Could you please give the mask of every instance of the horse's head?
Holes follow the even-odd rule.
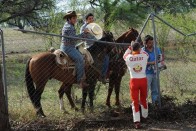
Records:
[[[139,34],[137,30],[133,28],[129,28],[129,30],[121,35],[116,41],[118,43],[131,43],[131,42],[136,40]]]
[[[129,28],[129,30],[122,34],[116,41],[118,43],[131,43],[133,41],[137,40],[137,43],[138,41],[141,45],[142,47],[143,44],[140,36],[138,37],[139,34],[137,30],[133,28]],[[123,46],[124,50],[125,49],[129,46]]]
[[[109,53],[111,51],[112,47],[110,44],[104,43],[95,42],[88,50],[92,53],[90,54],[97,54],[98,52],[98,54],[103,51],[106,51],[104,52]],[[104,31],[103,34],[103,36],[100,40],[100,41],[113,42],[115,41],[113,36],[112,32]]]
[[[112,42],[116,41],[114,39],[113,33],[109,31],[104,31],[103,33],[103,37],[100,39],[103,41]]]

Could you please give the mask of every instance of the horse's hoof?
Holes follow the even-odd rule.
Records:
[[[90,109],[90,113],[94,113],[94,107],[90,107],[89,111]]]
[[[121,104],[119,103],[114,104],[118,107],[121,107]]]
[[[60,108],[61,111],[65,111],[65,108],[64,107],[60,107]]]
[[[47,116],[44,114],[37,113],[37,117],[41,118],[45,118]]]
[[[110,109],[111,107],[110,103],[106,103],[106,104]]]
[[[78,112],[80,110],[76,107],[74,107],[74,110]]]
[[[69,112],[65,110],[63,110],[63,114],[69,114]]]
[[[82,115],[83,114],[85,114],[85,108],[81,108]]]

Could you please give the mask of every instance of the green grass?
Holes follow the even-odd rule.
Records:
[[[196,85],[195,80],[195,76],[196,70],[194,67],[195,63],[185,63],[187,64],[181,62],[173,61],[168,62],[166,61],[168,69],[161,72],[160,75],[160,79],[161,91],[162,95],[167,95],[176,97],[176,103],[184,103],[187,99],[194,100],[196,97],[196,92],[195,87]],[[11,119],[25,122],[29,120],[35,119],[35,112],[33,107],[27,94],[24,81],[24,74],[25,64],[15,64],[14,69],[7,65],[8,75],[8,87],[9,109]],[[42,101],[43,109],[45,113],[49,119],[57,119],[61,118],[62,119],[73,118],[77,117],[81,118],[85,117],[79,112],[76,112],[71,108],[66,96],[64,96],[65,108],[71,114],[67,115],[63,114],[60,110],[59,105],[58,90],[61,84],[61,83],[55,80],[50,80],[47,84],[45,88],[44,92],[42,96]],[[97,115],[107,109],[105,105],[106,98],[107,94],[108,85],[101,85],[100,89],[98,93],[94,102],[95,106],[95,111]],[[123,78],[122,82],[121,87],[120,97],[122,105],[126,107],[130,105],[131,101],[130,100],[129,89],[128,84],[129,86],[129,77],[128,72]],[[78,87],[73,87],[74,92],[75,96],[79,99],[81,98],[81,89],[77,88]],[[115,101],[114,91],[111,100],[112,105],[114,105]],[[80,103],[76,103],[77,107],[80,107]],[[150,102],[150,96],[149,99]]]

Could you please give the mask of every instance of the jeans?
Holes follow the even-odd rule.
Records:
[[[145,75],[147,76],[148,90],[148,93],[150,88],[151,91],[151,95],[152,103],[155,103],[158,99],[158,89],[156,79],[156,74],[149,74]]]
[[[107,72],[109,64],[109,58],[108,54],[105,54],[103,62],[102,73],[102,77],[106,77]]]
[[[72,59],[73,59],[76,64],[76,68],[77,82],[81,82],[80,81],[84,75],[85,72],[84,67],[84,62],[83,57],[79,51],[74,47],[76,46],[68,45],[61,44],[60,49],[64,52]]]

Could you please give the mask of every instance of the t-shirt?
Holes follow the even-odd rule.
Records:
[[[152,49],[152,52],[143,47],[142,50],[143,50],[147,53],[148,53],[149,56],[148,61],[148,62],[152,62],[155,61],[155,56],[154,49]],[[154,65],[147,65],[146,72],[146,74],[154,74],[155,73],[155,69],[154,71],[155,68]],[[158,54],[158,55],[162,55],[161,54],[160,48],[157,48]],[[158,56],[157,57],[158,59]]]
[[[140,54],[131,54],[131,48],[128,48],[125,53],[123,57],[126,62],[126,64],[130,72],[130,77],[133,78],[145,78],[146,76],[146,68],[148,59],[148,55],[145,51],[141,50]]]

